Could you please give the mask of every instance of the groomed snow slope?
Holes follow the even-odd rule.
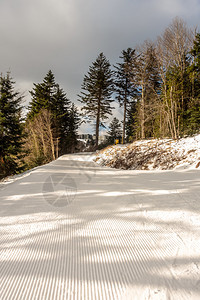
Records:
[[[98,166],[91,161],[92,155],[66,155],[51,163],[31,171],[22,177],[1,187],[0,196],[0,300],[24,300],[28,299],[63,300],[103,300],[130,299],[137,300],[150,299],[157,300],[173,299],[200,300],[200,174],[198,170],[152,171],[119,170]]]
[[[104,166],[108,166],[116,168],[128,169],[145,170],[157,169],[160,170],[166,170],[176,168],[198,168],[200,165],[200,134],[195,136],[181,139],[176,141],[171,139],[156,140],[145,140],[133,142],[132,144],[111,146],[104,149],[97,154],[95,161],[99,164]]]

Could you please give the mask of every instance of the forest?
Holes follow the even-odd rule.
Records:
[[[104,53],[100,53],[95,61],[90,66],[88,72],[84,77],[80,92],[77,99],[81,104],[81,111],[68,99],[65,92],[55,80],[55,76],[50,69],[41,83],[34,83],[33,88],[30,92],[30,101],[27,115],[23,117],[23,96],[16,90],[14,82],[9,72],[5,75],[1,74],[0,79],[0,178],[23,171],[56,159],[61,155],[78,151],[78,143],[77,136],[79,127],[82,121],[95,123],[95,138],[93,150],[99,148],[99,131],[113,115],[107,134],[107,144],[112,144],[117,138],[122,143],[128,143],[138,139],[155,138],[161,138],[168,137],[174,139],[198,133],[200,128],[200,34],[195,30],[191,30],[183,20],[177,17],[171,23],[155,41],[146,41],[141,45],[134,48],[128,48],[122,51],[119,57],[119,62],[112,66]],[[114,101],[118,102],[123,113],[122,123],[115,117],[115,112],[112,106]]]

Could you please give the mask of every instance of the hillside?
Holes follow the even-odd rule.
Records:
[[[146,140],[136,141],[131,144],[110,146],[98,152],[95,158],[96,163],[102,166],[107,166],[120,169],[150,170],[156,169],[159,170],[166,170],[178,168],[183,168],[181,169],[190,168],[199,168],[200,164],[200,134],[192,137],[183,138],[178,140],[166,139],[162,139]]]

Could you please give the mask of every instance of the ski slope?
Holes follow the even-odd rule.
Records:
[[[92,155],[78,154],[76,155],[66,155],[53,162],[33,170],[0,187],[0,300],[50,299],[87,300],[101,299],[105,300],[128,299],[157,299],[161,300],[170,299],[200,300],[200,174],[198,169],[188,170],[152,171],[118,170],[99,166],[92,161]]]

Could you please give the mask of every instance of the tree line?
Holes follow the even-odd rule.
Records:
[[[0,80],[0,178],[29,169],[42,164],[47,163],[55,159],[62,154],[74,152],[77,142],[77,131],[79,126],[80,120],[77,109],[73,103],[68,99],[64,91],[55,80],[54,75],[51,70],[46,75],[42,83],[35,84],[31,92],[30,90],[31,99],[26,117],[23,117],[23,98],[20,93],[15,91],[15,83],[8,72],[6,76],[1,75]]]
[[[140,46],[134,49],[130,48],[122,51],[117,64],[112,67],[109,61],[104,54],[100,53],[89,69],[83,80],[78,98],[82,105],[80,114],[75,106],[67,97],[65,92],[55,80],[54,74],[50,70],[46,75],[41,83],[34,83],[33,88],[30,92],[31,100],[29,104],[27,116],[23,117],[23,97],[15,88],[15,83],[9,73],[0,76],[0,178],[51,161],[64,154],[76,151],[77,143],[77,132],[80,125],[80,119],[84,119],[89,122],[93,121],[95,125],[95,142],[94,149],[97,149],[99,142],[99,132],[101,127],[105,127],[105,122],[113,113],[113,102],[117,101],[122,108],[123,113],[122,127],[116,116],[109,125],[107,143],[114,143],[114,139],[120,139],[121,143],[130,142],[137,139],[170,137],[174,139],[199,132],[200,126],[200,34],[189,29],[183,19],[175,18],[155,42],[146,41]]]
[[[113,101],[117,100],[123,109],[122,134],[122,143],[131,141],[135,139],[170,137],[174,139],[199,132],[200,124],[200,55],[200,34],[189,29],[184,21],[177,17],[172,22],[165,30],[163,34],[158,38],[156,42],[146,41],[140,46],[135,49],[130,48],[123,50],[120,59],[121,61],[115,65],[113,69],[104,54],[100,53],[95,62],[93,62],[83,80],[82,90],[79,96],[79,101],[83,104],[82,109],[83,115],[86,115],[88,121],[95,120],[96,130],[96,146],[98,145],[99,127],[104,126],[104,122],[112,113],[112,105]]]

